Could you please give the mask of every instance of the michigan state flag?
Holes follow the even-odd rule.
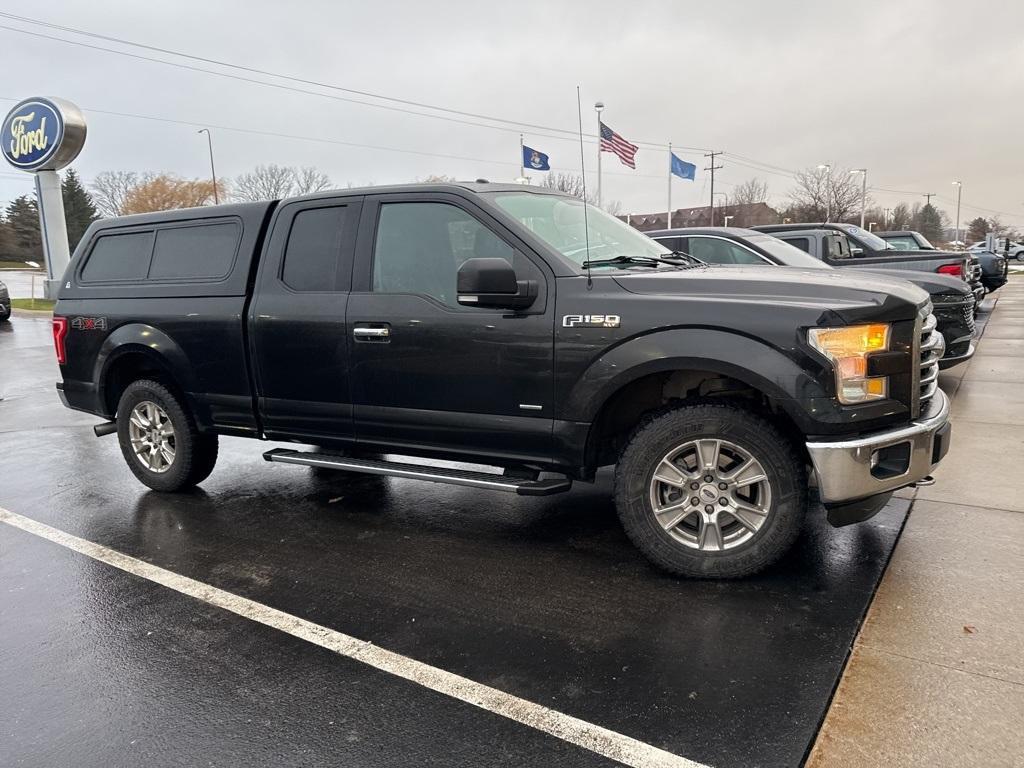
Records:
[[[523,155],[523,168],[541,171],[550,171],[549,156],[525,145],[522,147]]]

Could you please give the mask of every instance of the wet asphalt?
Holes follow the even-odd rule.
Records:
[[[801,764],[821,722],[855,634],[899,533],[910,502],[898,498],[869,523],[836,530],[817,512],[789,558],[758,577],[729,583],[675,580],[656,571],[630,546],[615,517],[607,474],[566,494],[542,499],[265,463],[260,455],[274,444],[222,438],[219,466],[201,489],[186,495],[161,495],[138,484],[122,461],[115,437],[95,438],[89,428],[97,419],[63,409],[52,387],[57,375],[46,318],[16,316],[0,335],[0,506],[97,543],[711,766],[788,766]],[[99,563],[19,530],[0,525],[0,758],[0,764],[21,766],[236,765],[432,765],[597,766],[614,764],[593,753]]]

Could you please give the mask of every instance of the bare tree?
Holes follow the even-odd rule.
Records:
[[[729,205],[748,205],[767,202],[769,190],[768,184],[757,178],[752,178],[735,187],[731,195],[729,195]]]
[[[909,206],[905,203],[899,203],[892,209],[891,213],[890,224],[893,230],[904,230],[909,226],[911,219],[911,214]]]
[[[796,216],[808,221],[844,221],[860,209],[861,189],[858,180],[846,169],[835,169],[815,168],[796,172],[797,185],[790,193],[792,209]]]
[[[332,182],[328,176],[314,167],[308,166],[297,170],[295,173],[295,184],[293,193],[298,195],[307,194],[323,191],[332,187]]]
[[[545,177],[540,186],[549,189],[557,190],[584,200],[584,183],[582,177],[574,174],[550,172]],[[610,214],[617,215],[621,212],[622,206],[621,202],[617,200],[606,200],[601,207]],[[585,201],[591,205],[597,206],[596,194],[588,193]]]
[[[420,183],[455,183],[456,177],[444,174],[431,174],[421,179],[417,177],[416,181]]]
[[[141,176],[136,172],[126,171],[106,171],[97,175],[90,186],[94,203],[99,214],[104,217],[115,217],[125,213],[125,204],[129,195],[136,187],[152,178],[152,174],[145,174]]]
[[[234,182],[233,198],[240,201],[256,201],[273,200],[321,191],[331,187],[331,182],[328,176],[314,167],[304,167],[299,169],[292,166],[258,165],[253,171],[240,175]]]

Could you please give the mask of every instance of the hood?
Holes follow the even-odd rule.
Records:
[[[932,295],[936,295],[953,293],[961,294],[965,297],[972,295],[970,287],[963,280],[949,275],[913,270],[885,269],[871,269],[869,270],[857,270],[862,274],[870,275],[875,274],[891,279],[902,279],[914,284]]]
[[[620,286],[631,293],[668,296],[675,295],[770,305],[785,304],[832,310],[848,322],[870,316],[882,319],[888,314],[893,319],[908,319],[929,301],[928,294],[905,280],[844,270],[825,270],[792,268],[780,269],[774,266],[731,266],[725,269],[709,266],[691,269],[625,272],[612,276]]]

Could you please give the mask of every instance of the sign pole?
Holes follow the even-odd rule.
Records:
[[[47,272],[47,278],[44,284],[44,296],[48,299],[56,299],[62,277],[70,260],[69,244],[62,197],[61,180],[56,170],[45,170],[35,172],[35,182],[44,260]]]

